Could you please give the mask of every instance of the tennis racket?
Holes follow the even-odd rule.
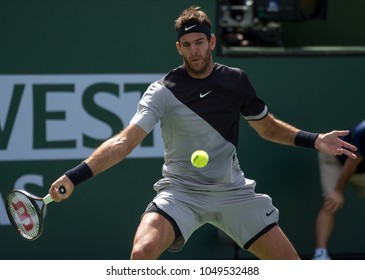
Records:
[[[28,240],[36,240],[42,234],[44,227],[44,216],[47,204],[53,201],[51,195],[49,194],[42,198],[29,193],[23,190],[13,189],[7,197],[6,208],[7,214],[11,223],[18,233],[24,238]],[[60,186],[58,190],[60,194],[65,194],[66,190],[64,186]],[[38,205],[37,201],[41,201],[42,203],[41,209]]]

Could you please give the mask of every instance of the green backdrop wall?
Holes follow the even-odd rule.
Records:
[[[182,63],[176,51],[173,22],[181,10],[192,4],[201,5],[215,20],[215,1],[209,0],[194,1],[166,0],[119,1],[115,0],[93,1],[70,1],[52,2],[43,0],[35,2],[0,0],[0,75],[128,74],[149,74],[164,73]],[[161,177],[162,156],[151,158],[130,158],[78,187],[72,198],[60,204],[49,205],[45,232],[41,238],[34,242],[28,242],[19,238],[11,227],[2,220],[0,226],[0,259],[78,259],[128,259],[135,230],[142,212],[154,194],[152,184]],[[274,115],[303,129],[322,132],[346,128],[364,118],[363,107],[365,100],[364,72],[365,56],[318,56],[312,57],[216,57],[216,61],[243,68],[248,74],[258,93],[267,103]],[[315,151],[276,145],[260,139],[246,123],[242,120],[239,153],[241,165],[247,177],[257,180],[257,191],[269,194],[280,211],[280,224],[302,256],[310,256],[314,247],[314,224],[316,212],[321,205],[321,198],[316,155]],[[331,252],[336,254],[349,253],[364,253],[365,214],[363,201],[356,199],[354,192],[347,190],[345,207],[338,215],[336,228],[330,242]],[[5,200],[6,195],[13,187],[15,181],[24,174],[42,174],[45,188],[66,170],[79,163],[81,159],[59,160],[4,160],[0,158],[0,202]],[[208,225],[197,231],[183,250],[178,254],[164,253],[161,259],[227,259],[235,257],[233,247],[218,241],[216,229]],[[0,112],[0,127],[4,131],[5,115]],[[42,194],[37,186],[29,185],[27,190]],[[252,258],[248,253],[242,253],[242,258]],[[347,9],[338,4],[335,11]],[[0,92],[0,104],[2,97],[4,93]]]

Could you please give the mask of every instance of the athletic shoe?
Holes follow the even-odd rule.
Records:
[[[315,254],[312,258],[312,260],[331,260],[330,256],[326,253],[320,252],[322,253]]]

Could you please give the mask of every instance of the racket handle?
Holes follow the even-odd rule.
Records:
[[[47,204],[53,201],[53,200],[50,194],[47,195],[42,199],[45,204]],[[66,188],[64,186],[60,186],[58,189],[59,193],[62,194],[66,194]]]
[[[59,193],[62,194],[66,194],[66,188],[64,186],[60,186],[58,189]]]
[[[51,202],[53,201],[53,200],[50,194],[49,194],[45,196],[42,200],[46,205]]]

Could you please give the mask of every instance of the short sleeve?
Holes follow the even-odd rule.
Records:
[[[165,109],[165,89],[159,82],[155,82],[151,84],[143,95],[137,106],[137,111],[131,120],[129,124],[134,124],[140,127],[148,133],[150,133],[154,127],[159,121],[162,117],[164,113]]]
[[[247,76],[242,70],[241,72],[240,78],[241,80],[241,87],[244,92],[244,96],[240,111],[243,116],[246,120],[259,120],[265,117],[268,113],[268,109],[264,101],[258,97],[255,90]]]

